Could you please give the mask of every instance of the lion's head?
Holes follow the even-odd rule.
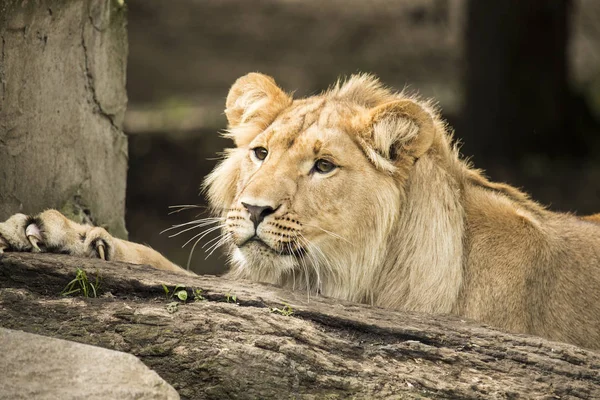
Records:
[[[444,126],[431,105],[385,88],[371,75],[355,75],[318,96],[295,100],[279,88],[271,77],[252,72],[237,80],[230,90],[226,103],[226,113],[229,123],[227,134],[237,146],[226,151],[226,157],[207,178],[205,184],[211,206],[224,220],[224,240],[228,243],[232,274],[256,280],[303,288],[340,298],[394,306],[414,301],[402,295],[402,288],[417,292],[420,285],[431,294],[431,288],[447,278],[448,273],[433,273],[426,277],[421,270],[409,272],[393,271],[398,262],[407,263],[405,251],[431,244],[428,236],[444,232],[445,216],[427,233],[401,231],[412,229],[411,224],[421,225],[419,232],[429,228],[420,208],[429,206],[428,213],[436,213],[438,205],[447,210],[453,206],[452,200],[440,205],[420,192],[427,187],[418,188],[418,200],[412,187],[422,185],[419,175],[436,176],[432,160],[450,151]],[[440,306],[434,295],[431,299],[419,299],[420,308],[433,311],[447,311],[448,305]],[[456,280],[454,266],[443,266]],[[422,260],[418,263],[440,263],[446,260]],[[449,251],[458,251],[453,244],[443,247]],[[387,293],[385,287],[396,285],[392,293]],[[448,290],[457,291],[459,281]],[[402,247],[398,241],[409,240]]]

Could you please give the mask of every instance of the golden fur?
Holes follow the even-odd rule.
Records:
[[[432,104],[385,88],[369,75],[353,76],[322,94],[296,101],[279,89],[271,77],[249,73],[234,84],[227,99],[228,133],[238,147],[230,150],[220,165],[208,176],[205,185],[212,206],[225,219],[232,269],[229,275],[314,291],[323,295],[390,308],[435,313],[452,313],[482,321],[513,332],[529,333],[590,347],[600,347],[600,226],[574,216],[550,212],[513,187],[490,182],[461,159],[451,143],[451,135]],[[255,229],[242,202],[275,209]],[[310,170],[318,159],[328,159],[339,167],[325,176]],[[253,156],[252,149],[259,147],[269,150],[263,162]],[[247,240],[256,234],[261,241]]]
[[[269,76],[253,73],[236,80],[225,103],[229,126],[227,135],[236,143],[203,184],[217,218],[204,224],[223,223],[223,234],[216,246],[226,245],[231,265],[230,276],[268,282],[323,295],[395,309],[461,315],[514,332],[528,333],[592,348],[600,348],[600,215],[581,217],[550,212],[513,187],[491,182],[459,158],[448,129],[431,103],[388,90],[370,75],[356,75],[318,96],[295,100],[281,90]],[[32,251],[30,227],[42,227],[40,237],[32,237],[48,250],[95,257],[100,254],[99,247],[106,248],[107,259],[151,264],[161,269],[182,270],[149,248],[112,238],[104,229],[74,224],[53,210],[32,219],[19,214],[0,224],[0,250]],[[320,164],[334,168],[317,169]]]

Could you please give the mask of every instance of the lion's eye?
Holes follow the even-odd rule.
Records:
[[[315,163],[314,166],[314,170],[319,173],[324,174],[328,173],[333,171],[337,166],[331,162],[327,160],[322,159],[318,159]]]
[[[253,151],[255,157],[259,160],[262,161],[266,158],[268,154],[268,150],[266,148],[262,147],[257,147],[251,150]]]

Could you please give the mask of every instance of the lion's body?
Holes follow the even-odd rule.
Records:
[[[228,96],[226,113],[230,124],[228,136],[237,144],[206,179],[205,186],[212,207],[218,215],[215,221],[224,225],[221,244],[227,249],[231,265],[230,276],[277,284],[341,299],[395,309],[439,313],[450,313],[478,320],[514,332],[535,334],[592,348],[600,347],[600,215],[585,217],[550,212],[513,187],[490,182],[460,159],[445,125],[431,104],[384,88],[372,76],[356,76],[318,96],[296,101],[279,89],[271,78],[258,74],[250,74],[237,80]],[[103,236],[104,243],[119,250],[110,257],[131,260],[127,252],[135,252],[137,262],[150,261],[159,268],[176,269],[170,262],[126,243],[113,244]],[[0,224],[0,251],[3,236],[8,248],[27,250],[27,244],[16,245],[11,231],[16,225]]]
[[[572,215],[552,213],[530,202],[525,203],[489,189],[475,186],[466,188],[464,203],[467,227],[464,238],[465,246],[463,288],[454,313],[485,322],[515,332],[529,333],[557,340],[595,348],[600,347],[600,225],[590,222],[583,221]]]
[[[565,214],[552,213],[511,186],[490,182],[460,158],[438,113],[427,103],[382,88],[376,80],[364,76],[354,77],[324,94],[293,102],[263,77],[250,74],[236,82],[228,98],[227,113],[230,120],[230,135],[238,145],[206,181],[212,205],[217,209],[232,209],[224,214],[231,238],[232,276],[316,291],[323,295],[402,310],[457,314],[512,331],[529,333],[590,347],[600,347],[600,219],[597,215],[588,220]],[[265,219],[256,232],[277,250],[277,235],[304,237],[310,254],[299,261],[267,251],[239,248],[248,227],[237,226],[245,216],[241,200],[286,208],[271,220]],[[318,158],[320,149],[315,149],[315,142],[330,149],[340,167],[337,176],[313,180],[303,169],[303,159]],[[264,146],[274,156],[258,166],[247,154],[255,146]],[[311,228],[317,226],[335,234],[335,237]],[[266,223],[270,232],[262,234],[259,228]],[[280,222],[285,217],[293,218],[294,223]],[[252,110],[253,100],[262,105]]]

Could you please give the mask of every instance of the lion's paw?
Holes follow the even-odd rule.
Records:
[[[5,251],[40,252],[60,253],[93,258],[111,259],[114,251],[112,244],[114,239],[105,229],[88,225],[78,224],[68,219],[56,210],[47,210],[36,216],[32,217],[22,214],[16,214],[0,225],[0,253]]]
[[[0,253],[5,250],[22,251],[31,251],[32,246],[27,237],[25,228],[30,218],[26,215],[22,214],[15,214],[3,223],[0,223]]]

